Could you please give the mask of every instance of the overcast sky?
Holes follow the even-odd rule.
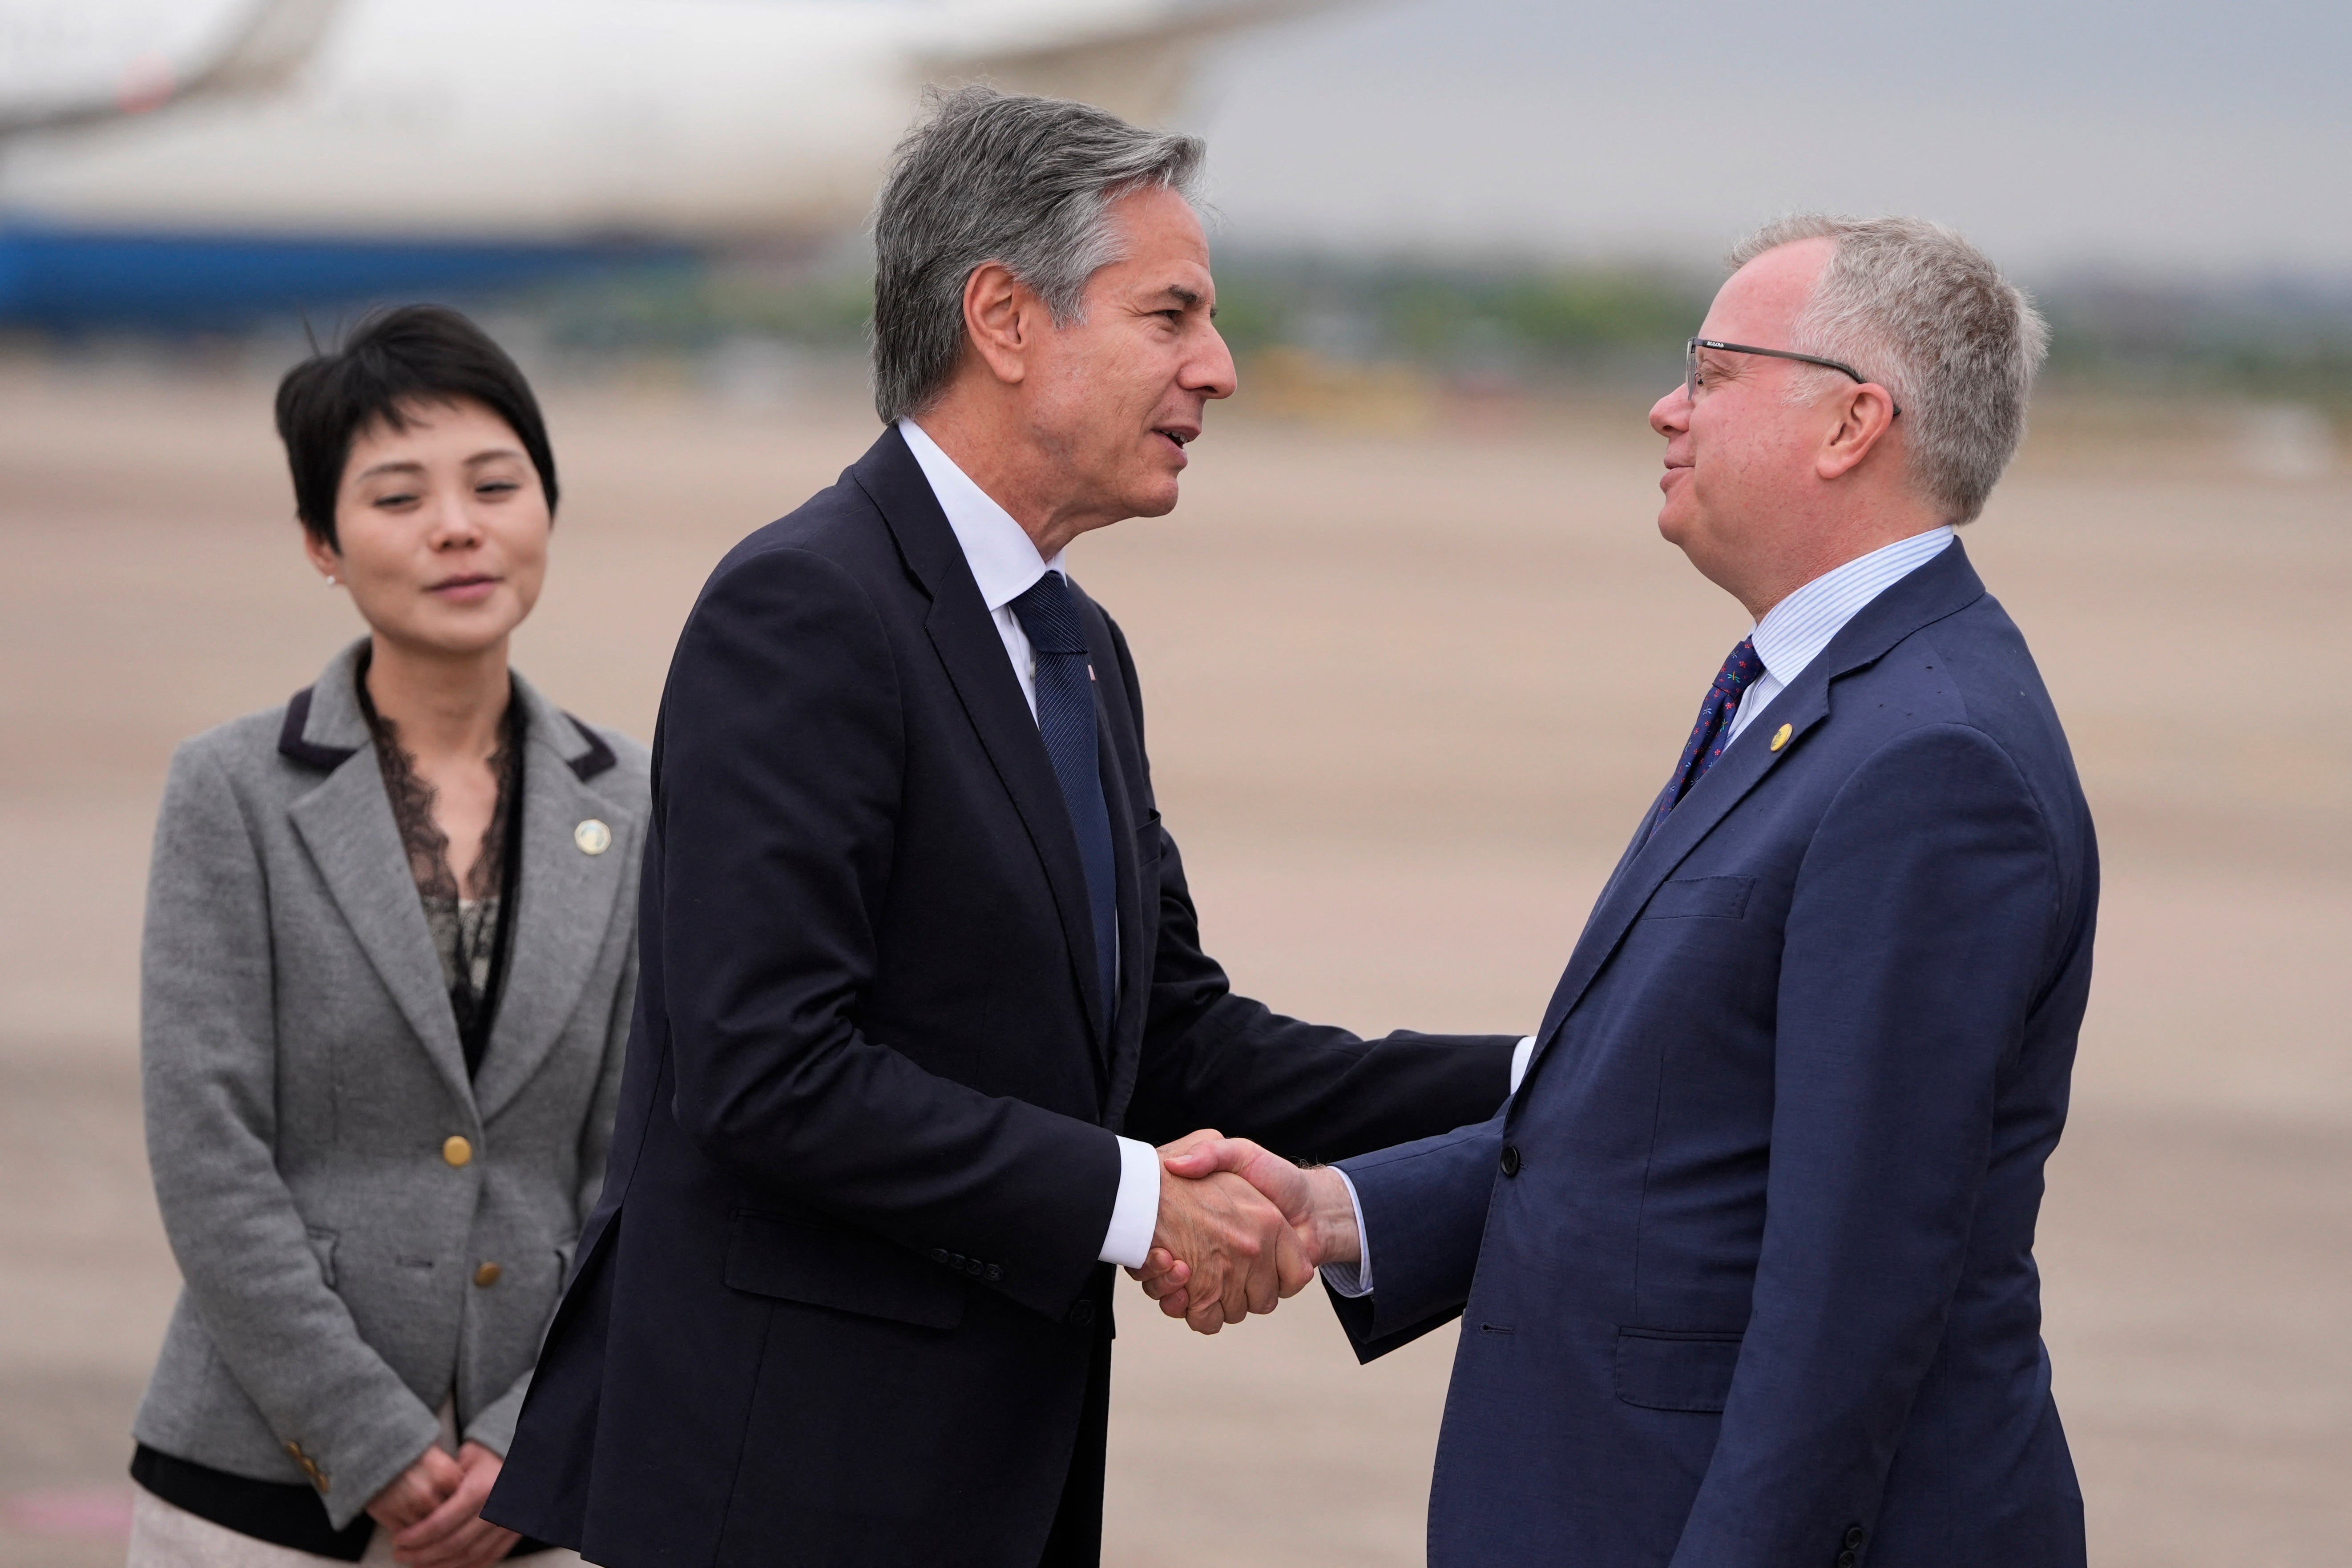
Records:
[[[1791,207],[1917,212],[1956,224],[2011,266],[2044,272],[2083,266],[2147,270],[2352,274],[2352,0],[1389,0],[1296,21],[1224,47],[1204,72],[1188,120],[1211,138],[1213,198],[1225,217],[1224,242],[1622,254],[1708,260],[1743,226]]]

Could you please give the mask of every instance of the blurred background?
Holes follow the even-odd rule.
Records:
[[[2108,866],[2097,982],[2040,1247],[2056,1376],[2102,1568],[2341,1564],[2352,1527],[2352,1037],[2340,1009],[2352,900],[2352,707],[2336,635],[2352,588],[2352,16],[2321,0],[1999,0],[1904,5],[1459,0],[1347,5],[1172,0],[0,0],[0,1565],[119,1563],[128,1517],[128,1424],[177,1283],[146,1182],[136,1078],[136,956],[149,825],[174,742],[302,687],[357,624],[304,566],[268,409],[276,375],[373,302],[439,298],[477,312],[536,378],[565,479],[553,576],[517,658],[565,706],[647,736],[670,645],[701,576],[730,542],[826,482],[867,445],[863,214],[923,84],[977,79],[1087,99],[1208,136],[1222,311],[1244,390],[1213,414],[1175,515],[1088,537],[1073,567],[1127,627],[1144,671],[1162,806],[1188,857],[1212,952],[1275,1005],[1367,1029],[1531,1027],[1592,897],[1746,618],[1654,536],[1656,443],[1644,425],[1740,231],[1790,207],[1917,212],[1958,225],[2037,293],[2057,331],[2026,448],[1968,546],[2034,646],[2074,742]],[[1451,1335],[1359,1370],[1314,1296],[1209,1342],[1136,1310],[1119,1342],[1108,1563],[1414,1564]]]

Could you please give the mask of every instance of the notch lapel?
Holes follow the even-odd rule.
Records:
[[[850,471],[888,525],[906,564],[932,602],[925,628],[995,772],[1014,806],[1045,872],[1091,1038],[1104,1051],[1104,1001],[1094,959],[1091,910],[1070,813],[1033,717],[953,531],[902,437],[893,426]]]
[[[1752,726],[1695,785],[1646,843],[1631,851],[1599,899],[1545,1014],[1536,1054],[1538,1060],[1546,1053],[1566,1018],[1654,890],[1691,851],[1772,768],[1797,754],[1803,736],[1828,714],[1822,683],[1808,684],[1801,676],[1800,684],[1783,692],[1766,710],[1772,720],[1791,725],[1791,739],[1776,753]]]
[[[1566,1021],[1657,887],[1774,767],[1790,765],[1801,751],[1807,735],[1831,718],[1829,688],[1837,678],[1872,664],[1908,636],[1974,602],[1985,591],[1958,540],[1863,607],[1806,668],[1751,724],[1672,812],[1647,842],[1630,848],[1598,900],[1545,1013],[1530,1069],[1548,1054]],[[1776,752],[1766,738],[1785,722],[1790,737]]]
[[[354,751],[322,784],[292,804],[289,815],[343,918],[427,1055],[434,1060],[460,1105],[474,1102],[448,992],[372,748]]]
[[[326,773],[325,781],[293,803],[288,813],[339,910],[416,1037],[462,1106],[475,1103],[445,978],[415,885],[356,689],[360,666],[370,646],[364,637],[347,646],[328,666],[316,684],[292,700],[278,750],[292,762]]]
[[[486,1122],[530,1081],[558,1041],[594,973],[640,842],[640,816],[577,776],[576,764],[606,750],[593,734],[547,701],[519,675],[514,678],[515,700],[524,705],[526,726],[520,879],[498,1009],[474,1089]],[[604,822],[612,836],[607,848],[593,856],[583,850],[573,835],[590,818]]]

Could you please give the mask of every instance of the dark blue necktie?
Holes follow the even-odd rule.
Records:
[[[1108,1030],[1117,1005],[1117,921],[1112,836],[1099,770],[1093,669],[1075,597],[1061,574],[1048,570],[1034,585],[1010,602],[1034,654],[1034,687],[1039,731],[1057,779],[1075,833],[1085,874]]]
[[[1731,726],[1746,689],[1765,671],[1749,638],[1743,638],[1727,657],[1711,686],[1679,762],[1676,773],[1658,800],[1643,838],[1654,834],[1679,802],[1707,772],[1729,742]]]

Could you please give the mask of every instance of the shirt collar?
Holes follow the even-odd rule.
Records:
[[[968,477],[912,418],[901,416],[897,426],[924,474],[952,530],[989,611],[992,615],[1036,584],[1048,569],[1066,574],[1060,551],[1049,561],[1041,559],[1032,538],[1008,512]]]
[[[1769,611],[1750,633],[1755,651],[1771,677],[1786,689],[1858,612],[1887,588],[1944,550],[1955,537],[1951,526],[1941,526],[1885,546],[1847,563],[1801,586]]]

